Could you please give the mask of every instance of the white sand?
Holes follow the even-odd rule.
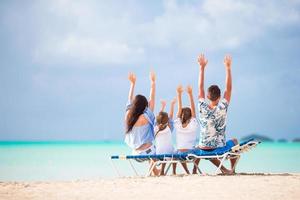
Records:
[[[153,200],[158,199],[178,200],[205,199],[213,199],[217,200],[230,199],[255,199],[259,200],[270,199],[300,199],[300,174],[282,174],[276,175],[245,175],[223,176],[175,176],[161,177],[139,178],[122,178],[106,180],[94,180],[84,181],[86,180],[63,182],[0,182],[0,200],[7,200],[18,199],[22,200],[33,199],[43,199],[48,200],[57,199],[66,200],[113,199],[129,200],[140,199],[149,199]]]

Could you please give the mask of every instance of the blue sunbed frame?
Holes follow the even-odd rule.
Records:
[[[154,163],[148,172],[146,176],[150,176],[155,166],[163,163],[167,163],[166,174],[173,163],[195,163],[195,159],[216,159],[220,160],[220,164],[217,168],[214,174],[217,174],[224,163],[226,159],[233,158],[237,158],[236,165],[241,155],[241,154],[253,148],[261,142],[254,139],[250,139],[235,146],[227,148],[218,148],[212,151],[208,151],[196,149],[188,152],[173,154],[168,154],[146,155],[116,155],[110,156],[113,166],[118,175],[121,176],[119,171],[113,161],[114,160],[128,160],[134,172],[137,176],[139,175],[133,164],[130,160],[135,160],[139,162],[148,160]],[[198,173],[204,175],[204,173],[200,170],[199,166],[195,165],[198,167]],[[234,170],[236,166],[235,164]]]

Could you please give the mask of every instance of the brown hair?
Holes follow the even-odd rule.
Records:
[[[208,96],[209,100],[214,101],[215,101],[220,97],[221,93],[221,92],[218,86],[216,85],[211,85],[208,89]]]
[[[168,125],[169,119],[168,114],[166,112],[162,112],[161,110],[156,118],[156,122],[158,127],[158,131],[155,134],[155,136],[161,131],[165,129]]]
[[[142,95],[136,95],[129,110],[129,111],[126,122],[127,128],[126,133],[130,132],[133,128],[134,125],[137,121],[140,116],[141,115],[145,112],[144,111],[148,106],[148,102],[146,97]]]
[[[189,120],[190,120],[192,116],[191,109],[189,107],[185,107],[183,108],[182,108],[180,116],[181,122],[183,124],[184,124]]]

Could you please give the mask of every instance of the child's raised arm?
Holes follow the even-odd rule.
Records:
[[[177,118],[180,118],[182,109],[182,96],[183,88],[180,84],[177,88],[177,92],[178,106],[177,114]]]
[[[196,118],[194,117],[196,117],[195,109],[195,105],[193,97],[192,87],[190,85],[188,86],[187,87],[187,92],[190,100],[190,104],[192,117]]]
[[[198,62],[200,66],[199,76],[198,81],[198,88],[199,90],[198,95],[198,99],[203,98],[203,99],[205,98],[204,83],[204,76],[205,66],[207,65],[208,61],[205,57],[204,54],[200,54],[198,57]]]
[[[174,98],[171,102],[169,115],[169,119],[173,119],[174,111],[174,107],[176,103],[176,98]]]
[[[133,100],[134,89],[136,80],[136,77],[134,73],[129,73],[128,78],[130,82],[130,88],[128,96],[128,101],[131,103]]]
[[[226,55],[224,58],[224,63],[226,70],[226,86],[224,94],[224,98],[228,101],[229,104],[231,98],[232,84],[231,67],[232,59],[230,55]]]
[[[150,75],[151,86],[150,93],[149,105],[148,105],[150,110],[153,112],[154,111],[155,101],[155,85],[156,77],[154,72],[151,72]]]
[[[160,112],[163,112],[166,106],[166,101],[165,100],[161,100],[161,108]]]

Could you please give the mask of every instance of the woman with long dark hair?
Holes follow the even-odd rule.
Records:
[[[148,155],[155,154],[154,137],[154,133],[155,117],[153,113],[155,104],[155,84],[156,78],[155,74],[151,71],[150,76],[151,87],[150,92],[150,97],[149,102],[145,96],[139,94],[134,97],[134,92],[136,77],[133,73],[130,73],[128,78],[130,82],[130,87],[127,106],[126,111],[125,119],[126,129],[125,138],[125,142],[132,150],[132,154],[137,155]],[[154,168],[155,175],[159,173],[156,168]],[[150,169],[152,165],[151,163]]]

